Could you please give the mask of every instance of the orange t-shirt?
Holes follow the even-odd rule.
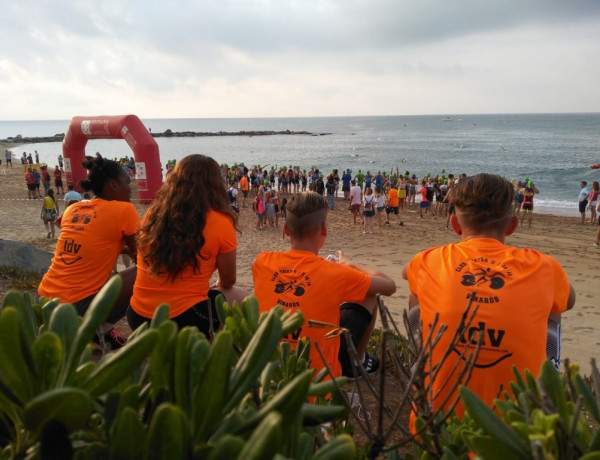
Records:
[[[339,337],[326,339],[324,335],[334,327],[317,328],[308,326],[308,319],[339,325],[341,302],[363,302],[372,281],[368,275],[345,265],[328,261],[308,251],[291,250],[284,252],[263,252],[258,255],[252,267],[255,290],[255,295],[258,299],[261,312],[269,311],[274,305],[282,305],[287,310],[295,311],[301,310],[306,320],[302,328],[287,339],[295,345],[299,337],[309,337],[312,342],[310,355],[311,367],[320,370],[323,366],[321,358],[315,346],[315,342],[319,344],[335,377],[341,375],[341,366],[338,360]]]
[[[418,297],[423,328],[423,338],[427,337],[435,314],[440,313],[438,324],[445,324],[449,327],[433,351],[433,365],[439,362],[461,322],[462,315],[473,292],[476,298],[471,307],[480,306],[469,328],[442,367],[433,384],[434,408],[439,405],[456,379],[456,373],[453,369],[461,352],[466,351],[467,356],[474,351],[479,336],[483,340],[475,366],[467,386],[491,407],[501,385],[504,390],[509,390],[509,382],[514,381],[513,364],[521,371],[528,369],[536,376],[546,357],[545,351],[548,317],[551,312],[558,313],[566,310],[570,289],[566,274],[555,259],[530,249],[520,249],[508,246],[494,239],[477,238],[424,251],[413,257],[406,270],[411,293]],[[465,410],[459,403],[456,413],[461,417]]]
[[[395,188],[391,188],[388,193],[387,197],[389,206],[394,208],[399,206],[398,190]]]
[[[138,230],[139,217],[133,205],[126,202],[94,198],[93,200],[78,202],[68,207],[63,214],[60,233],[50,268],[43,278],[38,289],[39,294],[51,298],[58,297],[63,302],[74,303],[98,292],[111,275],[114,265],[123,247],[124,237],[134,235]]]
[[[242,176],[240,180],[240,184],[242,192],[243,191],[248,191],[249,187],[248,178],[247,180],[246,176]]]
[[[150,271],[143,259],[144,247],[138,247],[137,274],[130,305],[136,313],[147,318],[152,318],[156,307],[164,303],[170,304],[170,318],[178,316],[196,304],[208,298],[209,286],[210,279],[216,268],[216,259],[218,254],[224,254],[236,250],[237,245],[235,228],[229,216],[209,209],[206,218],[206,222],[203,232],[205,243],[201,250],[201,256],[198,256],[199,272],[194,273],[191,266],[185,268],[174,281],[170,280],[167,274],[158,275]]]

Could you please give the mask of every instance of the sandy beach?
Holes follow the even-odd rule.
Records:
[[[596,229],[594,224],[581,225],[575,201],[571,217],[535,214],[532,229],[522,227],[506,242],[517,247],[528,247],[552,255],[561,263],[577,293],[577,301],[574,309],[563,316],[562,356],[580,365],[585,374],[589,374],[590,358],[600,358],[600,339],[597,332],[600,325],[600,272],[597,268],[600,251],[592,246]],[[358,263],[377,268],[389,275],[396,281],[398,288],[396,293],[385,301],[395,318],[400,322],[403,309],[407,308],[408,284],[401,277],[402,266],[417,252],[430,247],[460,240],[455,234],[445,228],[445,219],[429,216],[420,220],[417,208],[412,208],[402,214],[403,226],[394,222],[370,235],[363,235],[361,225],[353,225],[351,215],[344,200],[338,197],[335,210],[329,213],[328,237],[321,256],[341,250],[350,258]],[[28,200],[20,160],[14,160],[13,168],[6,168],[3,160],[0,172],[0,238],[25,242],[50,252],[54,250],[55,241],[48,240],[40,216],[41,200]],[[261,250],[286,250],[290,243],[282,239],[281,227],[271,230],[259,231],[255,229],[256,219],[251,208],[251,200],[247,199],[247,208],[242,208],[240,214],[241,233],[238,243],[238,284],[252,291],[251,263]],[[148,206],[137,203],[134,185],[132,199],[141,217]],[[61,212],[65,204],[59,196]],[[5,147],[0,145],[2,153]]]

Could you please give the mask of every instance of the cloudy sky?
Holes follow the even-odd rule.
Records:
[[[0,120],[68,119],[72,116],[133,113],[143,118],[200,117],[262,117],[540,112],[600,112],[600,0],[507,0],[490,2],[479,0],[200,0],[3,0],[0,33]]]

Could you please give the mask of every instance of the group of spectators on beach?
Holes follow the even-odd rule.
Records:
[[[379,170],[373,175],[368,169],[365,175],[360,168],[355,175],[350,168],[342,171],[335,169],[325,176],[318,168],[313,167],[308,171],[297,166],[282,167],[254,166],[250,168],[241,163],[230,166],[221,164],[221,176],[227,187],[232,207],[239,213],[239,199],[234,197],[243,195],[243,208],[249,192],[254,194],[253,209],[257,216],[257,229],[277,227],[278,218],[285,213],[285,203],[281,206],[279,194],[292,194],[309,190],[326,197],[329,210],[335,210],[340,191],[352,214],[354,224],[362,222],[365,233],[372,234],[375,228],[381,229],[390,223],[390,217],[403,226],[402,212],[418,206],[420,219],[427,215],[445,218],[445,228],[448,229],[453,208],[452,191],[458,181],[467,177],[463,172],[457,179],[453,174],[426,175],[420,178],[408,171],[400,173],[397,167],[388,172]],[[535,195],[540,192],[527,176],[523,181],[511,180],[515,194],[513,210],[515,216],[520,217],[520,224],[524,226],[525,220],[531,228]]]
[[[222,294],[228,302],[241,301],[250,292],[236,285],[238,217],[228,189],[252,190],[261,198],[261,187],[280,193],[298,191],[288,195],[283,232],[290,242],[290,249],[282,252],[263,250],[252,264],[254,291],[262,312],[281,304],[286,310],[303,312],[306,322],[288,340],[293,343],[306,336],[319,345],[333,376],[377,373],[379,358],[365,352],[377,317],[376,294],[390,296],[397,290],[396,280],[376,269],[352,262],[340,250],[336,257],[325,259],[318,255],[327,237],[327,215],[331,205],[317,187],[317,180],[308,180],[304,190],[301,173],[297,188],[288,171],[296,168],[286,168],[288,183],[272,189],[270,174],[241,168],[239,180],[209,157],[190,154],[175,164],[141,221],[130,200],[130,176],[119,163],[96,155],[82,161],[89,177],[80,186],[94,194],[94,199],[76,202],[66,209],[53,260],[38,289],[41,296],[72,303],[83,316],[97,293],[113,274],[115,262],[121,253],[129,254],[136,263],[119,273],[123,281],[119,298],[95,340],[102,348],[119,348],[127,339],[113,325],[125,316],[132,329],[150,321],[158,304],[170,304],[170,317],[180,327],[195,326],[210,338],[221,327],[215,308],[215,297]],[[437,181],[449,184],[454,208],[448,223],[462,241],[419,253],[402,270],[410,290],[409,308],[421,317],[423,338],[429,334],[434,315],[451,328],[432,357],[444,368],[438,382],[433,382],[433,407],[446,408],[448,381],[454,380],[462,358],[478,351],[469,386],[491,405],[500,388],[508,388],[513,365],[537,372],[544,360],[548,319],[559,325],[560,313],[573,306],[575,295],[562,268],[555,259],[528,249],[518,249],[505,245],[505,237],[513,233],[519,224],[514,212],[515,186],[496,175],[482,174],[450,182],[451,176]],[[471,329],[456,346],[458,352],[442,359],[444,348],[459,327],[466,303],[471,298],[477,305]],[[380,190],[397,190],[402,182],[410,189],[412,176],[381,174]],[[352,359],[344,340],[329,333],[341,327],[349,331],[358,359]],[[367,182],[352,176],[349,191],[341,178],[349,205],[353,206],[352,187],[362,188]],[[311,349],[311,368],[322,369],[323,362],[314,345]],[[363,198],[376,208],[372,193],[365,192]],[[428,189],[429,179],[421,182],[421,189]]]

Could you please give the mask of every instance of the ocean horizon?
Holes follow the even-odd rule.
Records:
[[[395,169],[422,177],[426,174],[473,174],[484,172],[500,174],[509,179],[522,180],[528,176],[540,191],[535,200],[536,211],[547,213],[578,216],[577,201],[580,180],[600,180],[600,171],[590,169],[591,164],[600,163],[600,113],[503,114],[315,117],[281,118],[193,118],[141,119],[153,133],[161,133],[167,130],[204,132],[273,131],[307,131],[316,135],[226,136],[156,138],[163,166],[168,160],[178,160],[191,153],[199,153],[211,156],[220,163],[243,163],[247,165],[299,165],[303,170],[315,166],[327,173],[332,169],[352,169],[352,173]],[[44,120],[40,121],[0,121],[0,138],[53,136],[67,132],[70,120]],[[62,142],[27,144],[12,149],[15,157],[38,150],[40,161],[54,165],[62,151]],[[85,148],[87,153],[99,152],[108,157],[132,156],[132,152],[123,140],[90,140]]]

